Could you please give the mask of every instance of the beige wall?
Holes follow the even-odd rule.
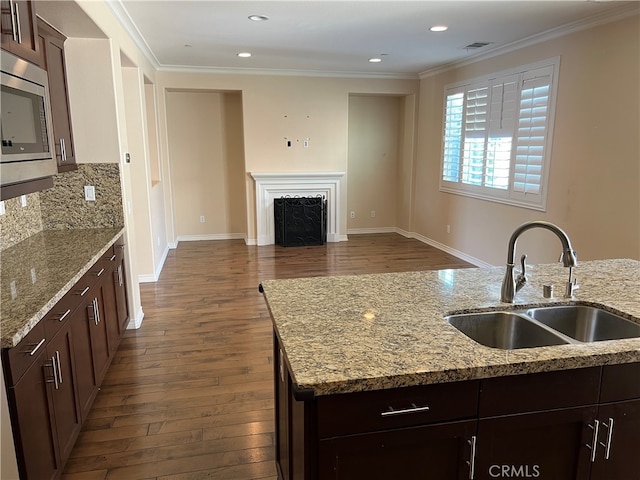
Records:
[[[166,98],[172,90],[242,91],[242,111],[244,144],[246,196],[245,204],[246,220],[245,232],[249,242],[256,240],[254,183],[249,174],[253,172],[347,172],[349,95],[354,94],[416,96],[419,82],[415,80],[360,79],[342,78],[265,76],[261,75],[233,75],[173,72],[159,72],[157,77],[160,100],[158,105],[162,148],[168,152],[167,164],[173,179],[178,165],[169,146],[172,140],[167,128],[171,120],[165,109]],[[345,201],[338,216],[341,231],[346,233],[347,209]],[[181,195],[174,191],[173,201],[179,203]],[[341,194],[346,199],[347,188],[345,180]],[[309,148],[302,147],[303,140],[309,138]],[[292,140],[292,147],[286,147],[286,139]],[[200,216],[199,212],[191,212],[189,217]],[[415,119],[411,118],[411,129]]]
[[[568,232],[580,259],[625,257],[640,258],[640,190],[639,111],[640,59],[639,18],[635,17],[575,33],[421,80],[415,202],[415,231],[419,234],[489,263],[498,265],[505,263],[507,242],[513,228],[526,221],[541,219],[556,223]],[[561,56],[547,208],[545,213],[439,192],[443,102],[444,84],[554,57]],[[520,252],[527,252],[531,263],[556,262],[560,251],[557,239],[549,232],[532,232],[525,233],[518,245]],[[446,224],[451,225],[451,234],[446,233]]]
[[[178,91],[172,91],[167,93],[167,126],[169,142],[169,154],[172,160],[172,183],[174,195],[176,233],[181,238],[244,233],[245,206],[244,199],[244,159],[242,154],[241,105],[238,93]],[[205,221],[201,222],[201,215]]]
[[[389,228],[393,230],[397,224],[397,176],[400,157],[400,142],[403,137],[402,127],[403,123],[403,98],[394,96],[375,96],[353,95],[349,97],[348,126],[347,210],[349,214],[347,221],[348,233]],[[375,211],[375,217],[371,217],[371,211]],[[351,212],[355,212],[355,218],[351,218]]]

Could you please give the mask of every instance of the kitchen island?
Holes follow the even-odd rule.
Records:
[[[262,284],[274,327],[274,361],[276,381],[277,460],[281,477],[288,479],[343,478],[427,478],[495,478],[492,473],[524,473],[546,480],[640,478],[640,464],[632,446],[640,441],[640,338],[510,350],[492,349],[474,342],[444,320],[449,314],[565,304],[594,305],[640,323],[640,261],[619,259],[581,262],[574,271],[580,286],[572,299],[543,297],[543,284],[555,284],[558,292],[568,277],[568,270],[557,264],[529,267],[530,282],[516,295],[515,305],[500,303],[500,290],[504,267],[266,281]],[[625,421],[615,426],[600,413],[622,408]]]

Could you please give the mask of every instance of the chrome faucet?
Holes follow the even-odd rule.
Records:
[[[563,252],[561,258],[565,267],[569,267],[569,280],[566,285],[565,292],[565,297],[571,297],[574,290],[578,288],[572,270],[577,264],[576,252],[572,248],[570,240],[567,234],[561,229],[552,223],[541,221],[534,221],[525,223],[518,227],[511,236],[509,242],[505,275],[502,283],[501,296],[501,302],[513,303],[515,295],[527,282],[525,262],[527,256],[522,254],[521,261],[522,272],[514,279],[515,248],[517,240],[522,233],[533,228],[543,228],[551,231],[557,235],[562,244]]]

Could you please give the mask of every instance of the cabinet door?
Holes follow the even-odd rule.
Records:
[[[76,395],[76,383],[74,373],[73,351],[70,325],[68,325],[50,341],[47,347],[48,362],[53,365],[52,372],[55,376],[49,384],[55,418],[55,432],[62,465],[66,461],[72,449],[81,427],[80,411]]]
[[[106,324],[106,328],[108,341],[109,355],[114,355],[120,343],[120,326],[119,322],[116,296],[117,286],[117,271],[110,265],[111,269],[106,272],[104,279],[103,289],[104,311],[103,320]]]
[[[26,372],[15,386],[7,389],[8,401],[13,410],[11,415],[13,430],[16,435],[16,449],[21,480],[47,480],[55,478],[61,469],[58,458],[57,447],[54,437],[55,420],[52,414],[53,409],[51,399],[48,394],[47,381],[53,381],[53,369],[50,358],[48,364],[46,352],[43,348],[34,363]]]
[[[42,66],[42,60],[37,32],[35,7],[32,1],[3,0],[0,2],[1,8],[1,42],[2,48],[28,61]]]
[[[110,355],[108,341],[107,325],[104,305],[103,284],[98,284],[93,288],[87,307],[87,311],[90,329],[90,335],[94,377],[97,385],[101,384],[109,364]]]
[[[62,172],[76,169],[73,138],[72,133],[65,64],[64,47],[65,37],[56,31],[43,21],[38,20],[38,32],[40,39],[45,66],[48,74],[55,149],[58,171]]]
[[[640,399],[600,406],[598,416],[599,422],[599,440],[596,460],[592,466],[591,480],[640,480]]]
[[[476,420],[463,421],[400,429],[327,439],[319,442],[319,479],[378,480],[398,479],[409,480],[415,479],[446,480],[466,479],[470,478],[470,461],[472,454],[472,440],[476,426]]]
[[[113,274],[116,293],[116,306],[120,332],[121,336],[126,329],[129,319],[128,305],[127,301],[125,268],[123,255],[121,246],[116,246],[120,249],[119,262]]]
[[[77,388],[79,406],[82,420],[86,418],[89,412],[90,407],[97,393],[98,388],[94,373],[93,364],[93,356],[91,348],[91,325],[94,320],[90,317],[89,306],[92,305],[92,298],[89,298],[87,302],[82,304],[73,314],[73,316],[70,320],[72,334],[76,384]]]
[[[479,420],[476,462],[476,480],[486,480],[497,478],[529,478],[585,480],[589,478],[591,447],[593,440],[593,427],[597,408],[593,406],[489,418]]]

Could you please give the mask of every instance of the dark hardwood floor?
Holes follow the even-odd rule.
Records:
[[[232,480],[275,479],[271,323],[265,303],[257,288],[263,279],[340,275],[470,267],[468,263],[418,241],[395,234],[351,235],[349,241],[312,247],[246,246],[242,240],[185,242],[169,253],[158,283],[140,285],[145,317],[141,328],[126,333],[62,476],[64,480],[143,479],[182,480],[217,479]]]

